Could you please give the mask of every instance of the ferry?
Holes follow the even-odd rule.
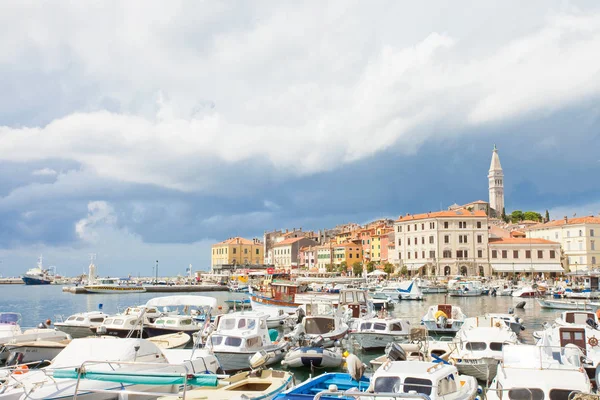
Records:
[[[47,269],[43,269],[43,256],[39,256],[37,266],[28,270],[24,275],[22,279],[25,285],[45,285],[53,283],[54,278]]]

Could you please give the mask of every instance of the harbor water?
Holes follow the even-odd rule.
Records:
[[[75,295],[63,292],[59,285],[30,286],[18,285],[3,285],[0,294],[0,311],[9,311],[22,313],[22,327],[33,327],[48,319],[55,321],[59,315],[65,318],[73,313],[98,310],[100,306],[104,312],[111,314],[124,310],[126,307],[145,304],[149,299],[163,295],[152,293],[104,294],[91,294]],[[505,313],[511,308],[524,322],[525,330],[520,334],[522,342],[534,344],[533,331],[541,329],[544,322],[552,322],[558,315],[560,311],[542,309],[534,298],[515,298],[508,296],[452,297],[442,294],[426,295],[425,301],[401,301],[389,310],[389,315],[408,319],[413,325],[419,325],[422,317],[430,305],[447,303],[459,306],[469,318],[493,312]],[[225,300],[247,298],[248,294],[223,291],[194,294],[216,298],[219,304],[225,305]],[[353,347],[346,340],[343,345],[349,351],[357,355],[368,365],[369,361],[381,355],[382,351],[364,353]],[[295,373],[297,379],[304,380],[311,371],[302,370]],[[525,302],[524,309],[517,309],[516,305],[521,302]],[[320,372],[315,370],[315,374]]]

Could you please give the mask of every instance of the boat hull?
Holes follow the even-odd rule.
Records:
[[[73,338],[82,338],[95,335],[95,332],[88,326],[77,326],[58,323],[53,324],[56,328],[58,330],[68,334]]]
[[[407,338],[409,335],[393,335],[388,333],[366,332],[356,332],[351,334],[351,336],[358,344],[362,349],[366,350],[370,350],[375,349],[384,348],[390,343],[397,341],[401,341]]]
[[[463,321],[453,321],[450,325],[450,323],[445,327],[441,327],[434,321],[423,321],[423,325],[426,327],[429,332],[439,334],[450,334],[454,335],[459,331],[463,324]]]
[[[538,299],[538,302],[542,308],[550,309],[573,310],[592,311],[598,307],[593,307],[590,303],[583,301],[554,300],[550,300]]]
[[[48,285],[52,283],[50,280],[46,279],[35,278],[31,277],[24,276],[20,279],[22,279],[24,284],[27,285]]]
[[[339,367],[342,363],[343,359],[340,351],[335,351],[321,348],[307,347],[293,348],[287,352],[283,361],[281,362],[283,366],[294,368],[307,367],[313,367],[330,368]]]
[[[249,359],[257,352],[255,351],[225,351],[213,350],[213,353],[217,358],[222,368],[226,373],[246,370],[250,369]],[[272,355],[266,362],[266,366],[280,362],[285,357],[285,347],[283,346],[276,349],[264,349],[266,352]]]
[[[266,309],[271,309],[275,308],[284,310],[284,312],[289,313],[295,313],[298,308],[302,305],[298,303],[289,302],[278,300],[273,299],[268,297],[251,294],[250,298],[252,309],[258,311]]]
[[[153,327],[145,326],[144,331],[149,338],[153,337],[165,335],[178,333],[179,332],[183,332],[189,334],[187,335],[192,335],[197,332],[203,328],[200,326],[196,326],[185,328],[181,327],[177,327],[177,329],[171,329],[164,327]]]
[[[448,292],[451,297],[472,297],[481,296],[482,294],[482,290],[480,289],[474,289],[470,290],[466,290],[468,291],[460,290],[451,290]]]
[[[42,361],[50,361],[53,359],[64,349],[65,345],[54,344],[42,345],[34,343],[30,345],[24,344],[8,344],[4,346],[9,355],[13,353],[19,353],[23,354],[23,358],[19,363],[30,363]]]
[[[465,359],[455,358],[456,366],[460,374],[471,376],[482,382],[491,382],[496,375],[498,366],[498,360],[492,358],[472,359]]]
[[[117,287],[109,286],[83,286],[87,293],[100,294],[115,294],[138,293],[143,293],[147,291],[144,287],[130,286],[115,286]]]

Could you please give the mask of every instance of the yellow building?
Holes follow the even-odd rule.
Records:
[[[353,264],[357,262],[362,263],[363,259],[362,254],[362,245],[350,242],[349,243],[345,243],[334,245],[333,249],[334,251],[334,264],[338,265],[342,263],[342,262],[346,262],[347,267],[348,271],[352,269]]]
[[[212,245],[212,250],[211,263],[212,267],[224,265],[254,265],[263,264],[264,259],[263,244],[260,240],[256,239],[250,240],[239,237],[234,237],[219,243]]]

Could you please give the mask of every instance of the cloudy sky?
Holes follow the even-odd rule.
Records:
[[[100,274],[151,274],[155,259],[170,274],[183,273],[188,263],[201,270],[210,265],[210,244],[231,236],[261,236],[264,230],[293,227],[317,229],[351,221],[363,222],[380,217],[444,208],[451,204],[487,198],[487,172],[494,143],[498,146],[505,173],[507,210],[550,210],[552,217],[600,213],[600,3],[594,1],[315,1],[203,2],[4,2],[0,19],[0,273],[5,276],[21,275],[43,253],[46,265],[56,265],[59,273],[77,274],[87,267],[89,253],[97,253]]]

